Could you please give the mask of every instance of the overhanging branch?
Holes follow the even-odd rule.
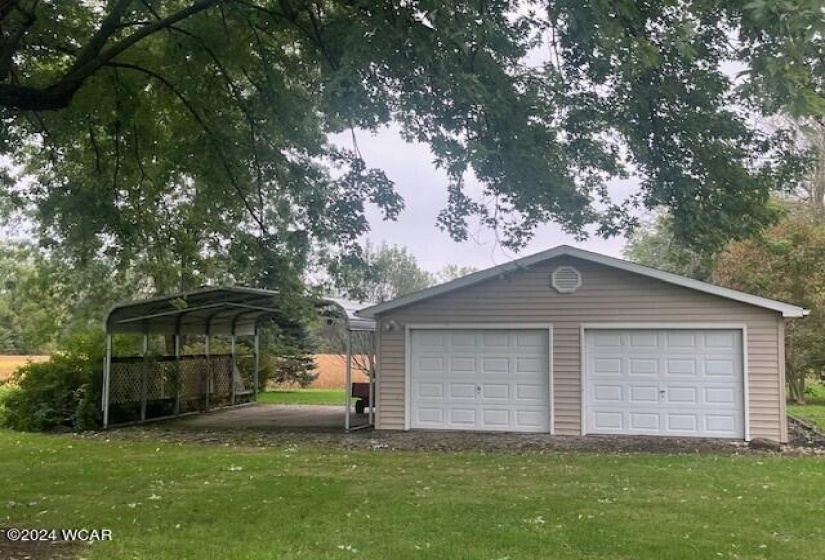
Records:
[[[32,111],[53,110],[67,107],[75,94],[87,79],[122,53],[142,40],[183,20],[219,4],[223,0],[199,0],[190,6],[145,26],[104,50],[105,44],[119,27],[120,21],[132,0],[120,0],[104,20],[100,28],[80,54],[74,64],[60,80],[44,88],[40,88],[18,84],[0,83],[0,106]]]

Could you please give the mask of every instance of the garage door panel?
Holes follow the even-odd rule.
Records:
[[[674,332],[673,331],[666,333],[664,347],[667,349],[695,349],[697,344],[696,339],[696,335],[692,333]]]
[[[421,383],[416,386],[416,392],[419,398],[424,399],[441,399],[444,395],[444,388],[442,383]]]
[[[627,371],[629,376],[644,376],[648,377],[653,376],[658,376],[660,371],[659,366],[659,362],[657,359],[643,358],[628,358],[628,367]]]
[[[536,349],[539,351],[544,348],[546,336],[542,333],[520,333],[515,335],[516,347],[519,348],[531,348]]]
[[[594,333],[592,336],[592,345],[597,348],[621,348],[622,346],[621,335],[617,334],[599,333]]]
[[[724,437],[744,437],[744,382],[741,332],[736,330],[660,330],[629,329],[625,330],[590,330],[585,333],[585,417],[587,433],[608,433]]]
[[[683,413],[679,414],[673,413],[668,413],[666,416],[667,428],[669,432],[683,432],[688,434],[697,432],[699,425],[699,419],[697,414]]]
[[[733,405],[739,403],[735,391],[729,387],[704,387],[704,403],[712,405]]]
[[[725,377],[732,378],[736,373],[736,367],[732,359],[709,359],[704,361],[704,373],[706,377]]]
[[[461,357],[452,357],[450,360],[450,371],[456,373],[476,373],[478,367],[476,359],[472,357],[459,356]]]
[[[623,362],[621,358],[593,358],[593,371],[602,376],[607,375],[613,375],[618,376],[622,374],[623,370]]]
[[[612,411],[610,412],[595,410],[593,414],[594,426],[598,431],[603,431],[612,432],[624,430],[623,413]]]
[[[705,427],[708,432],[715,433],[725,434],[729,433],[735,429],[736,423],[735,415],[731,414],[709,414],[705,416]]]
[[[515,369],[514,373],[519,374],[535,374],[542,373],[544,368],[544,361],[540,358],[531,358],[517,357],[515,360]]]
[[[629,385],[629,394],[628,403],[658,403],[659,399],[659,392],[660,390],[658,385]]]
[[[505,334],[486,333],[482,335],[482,349],[499,349],[508,347],[508,336]]]
[[[544,431],[546,424],[546,410],[542,409],[536,410],[516,410],[513,415],[514,419],[513,425],[519,430],[532,431]]]
[[[436,333],[427,333],[418,338],[418,345],[424,348],[445,348],[445,338],[442,334]]]
[[[481,386],[482,389],[481,396],[483,400],[508,400],[510,396],[510,386],[507,384],[502,384],[482,383]]]
[[[714,332],[705,332],[703,336],[705,348],[716,350],[727,350],[732,351],[736,349],[737,345],[737,336],[731,332],[716,331]]]
[[[626,335],[628,337],[627,344],[628,348],[640,350],[655,349],[659,347],[659,338],[656,333],[646,332],[639,332]]]
[[[445,371],[444,364],[444,359],[440,357],[421,357],[418,361],[417,366],[419,371],[429,373],[442,373]]]
[[[486,408],[482,410],[482,427],[486,429],[507,429],[511,424],[510,411],[506,409],[492,409]]]
[[[698,395],[699,391],[697,387],[670,386],[665,389],[664,397],[667,403],[672,404],[698,404]]]
[[[515,399],[519,401],[532,401],[532,403],[538,403],[546,401],[547,387],[541,384],[516,383],[515,386]]]
[[[457,349],[469,348],[472,349],[476,347],[476,337],[475,333],[468,333],[453,331],[450,335],[450,342],[453,347]]]
[[[449,383],[450,390],[449,393],[449,399],[469,400],[476,401],[476,383]]]
[[[417,420],[419,424],[440,425],[445,422],[444,412],[441,408],[429,407],[417,407],[416,412]]]
[[[462,408],[452,407],[448,412],[449,418],[449,422],[452,426],[459,427],[465,427],[469,426],[472,427],[476,425],[477,411],[473,408]]]
[[[481,360],[482,365],[481,368],[481,374],[505,374],[510,372],[509,359],[505,357],[486,357]]]
[[[619,403],[623,402],[623,387],[615,385],[595,384],[594,387],[593,397],[595,402],[610,402]]]
[[[414,329],[411,333],[410,381],[411,385],[411,428],[547,432],[550,425],[549,382],[549,342],[546,330],[509,330],[461,329],[432,331]]]
[[[671,377],[680,377],[684,376],[693,377],[697,377],[699,369],[695,358],[688,358],[678,357],[676,358],[665,358],[664,362],[664,375]]]
[[[629,422],[629,428],[634,431],[638,432],[645,431],[658,432],[660,429],[660,413],[628,412]]]

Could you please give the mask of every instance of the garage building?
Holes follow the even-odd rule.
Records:
[[[724,438],[746,440],[760,436],[786,442],[784,331],[786,319],[803,317],[808,311],[800,307],[728,289],[572,247],[561,246],[359,311],[361,316],[377,319],[377,374],[376,428],[394,430],[449,430],[535,432],[563,435],[618,434]]]

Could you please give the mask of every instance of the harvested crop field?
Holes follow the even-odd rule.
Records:
[[[317,379],[308,387],[312,388],[321,389],[343,388],[345,385],[346,367],[345,358],[336,354],[318,354],[315,357]],[[368,380],[364,374],[353,366],[352,376],[353,382],[364,382]]]
[[[4,380],[11,376],[14,371],[19,367],[24,365],[30,361],[36,362],[40,362],[48,360],[49,356],[43,355],[5,355],[0,357],[0,380]]]

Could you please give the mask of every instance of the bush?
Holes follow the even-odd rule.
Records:
[[[19,368],[7,382],[9,387],[2,399],[0,421],[4,427],[26,431],[41,431],[63,426],[79,431],[96,428],[99,424],[99,409],[102,381],[103,343],[102,336],[82,335],[72,339],[65,350],[55,353],[48,362],[28,364]]]

